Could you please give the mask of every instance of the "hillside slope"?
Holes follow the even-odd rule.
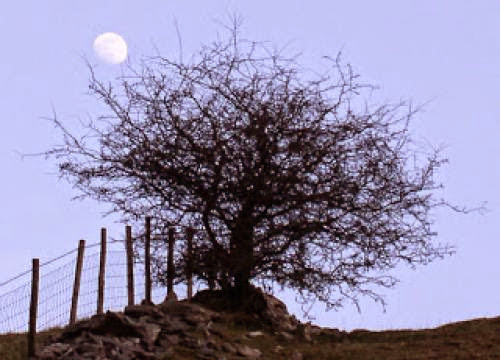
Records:
[[[78,322],[75,326],[50,331],[39,336],[38,359],[150,359],[285,359],[290,360],[313,359],[500,359],[500,317],[459,322],[427,330],[403,330],[374,332],[363,330],[347,332],[300,323],[286,312],[284,304],[272,296],[256,293],[242,309],[233,309],[220,297],[220,293],[204,291],[190,301],[170,302],[155,306],[142,305],[127,307],[123,313],[108,312],[107,314]],[[25,334],[0,335],[0,360],[16,360],[25,359]]]

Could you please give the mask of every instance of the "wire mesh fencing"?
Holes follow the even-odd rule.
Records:
[[[28,323],[28,312],[30,300],[30,292],[31,286],[30,282],[20,284],[20,285],[0,295],[0,333],[9,332],[17,332],[26,331]]]
[[[73,250],[61,256],[48,262],[41,264],[40,268],[41,272],[40,283],[40,294],[37,319],[38,321],[38,328],[43,329],[50,327],[58,326],[58,321],[62,321],[62,314],[58,314],[67,301],[66,294],[72,291],[72,282],[75,260],[71,260],[70,256],[77,251]],[[1,284],[0,285],[0,333],[19,332],[24,332],[28,329],[31,289],[31,269]],[[4,293],[4,289],[10,289]]]
[[[77,259],[77,248],[40,265],[39,292],[38,308],[36,325],[37,331],[64,326],[69,323],[74,285]],[[26,332],[28,330],[31,290],[31,269],[11,279],[0,284],[0,334]],[[108,243],[110,247],[106,252],[104,310],[122,310],[128,303],[127,272],[127,255],[124,241],[114,240]],[[79,291],[77,311],[77,319],[86,318],[96,314],[100,260],[99,243],[85,246]],[[145,294],[145,285],[144,266],[134,265],[134,280],[135,296],[134,303],[140,303]],[[152,297],[153,301],[157,303],[162,301],[165,296],[165,288],[153,288]]]

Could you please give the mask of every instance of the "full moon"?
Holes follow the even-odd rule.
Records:
[[[118,34],[110,32],[106,32],[108,33],[103,33],[97,36],[93,44],[93,48],[97,56],[103,61],[110,64],[119,64],[126,60],[128,51],[127,44],[123,37]]]

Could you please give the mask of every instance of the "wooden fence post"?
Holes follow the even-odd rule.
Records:
[[[101,238],[100,261],[98,282],[98,289],[97,310],[97,314],[102,316],[104,308],[104,302],[105,280],[106,253],[107,232],[106,228],[101,228]]]
[[[193,258],[192,249],[192,242],[194,233],[194,229],[190,227],[189,227],[186,234],[187,236],[187,269],[186,273],[187,279],[187,298],[189,301],[192,297],[192,290],[193,286],[192,273]]]
[[[175,272],[174,265],[174,245],[175,241],[174,230],[173,228],[169,228],[168,235],[168,242],[167,265],[167,300],[177,300],[177,297],[174,291],[173,285],[174,279],[174,270]]]
[[[80,240],[79,243],[77,257],[74,282],[72,300],[70,316],[70,324],[74,324],[76,322],[78,301],[82,269],[83,268],[83,264],[85,245],[85,240]]]
[[[38,299],[39,287],[39,259],[35,257],[32,261],[32,277],[31,290],[30,313],[29,320],[28,343],[28,356],[30,357],[35,355],[36,351],[36,346],[35,342],[37,322]]]
[[[126,228],[126,242],[127,264],[127,278],[128,300],[128,305],[130,306],[134,305],[135,300],[134,293],[134,277],[133,270],[134,266],[132,241],[131,226],[127,225]]]
[[[151,295],[151,274],[150,255],[151,233],[151,217],[147,216],[145,220],[145,304],[152,304]]]

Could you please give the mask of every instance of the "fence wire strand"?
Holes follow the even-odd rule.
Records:
[[[37,321],[37,331],[68,325],[69,321],[75,273],[77,249],[73,249],[40,265],[39,295]],[[28,328],[31,288],[30,269],[0,284],[0,334],[26,332]],[[104,310],[122,310],[127,304],[128,297],[127,288],[126,261],[126,253],[123,240],[108,240],[109,247],[106,254]],[[96,313],[100,259],[100,253],[87,251],[100,245],[100,243],[86,245],[79,294],[77,312],[77,319],[89,317]],[[144,296],[144,270],[136,262],[134,269],[135,303],[140,303]],[[161,301],[165,295],[163,289],[153,288],[153,300],[157,302]],[[71,254],[75,255],[73,259],[57,266]]]

